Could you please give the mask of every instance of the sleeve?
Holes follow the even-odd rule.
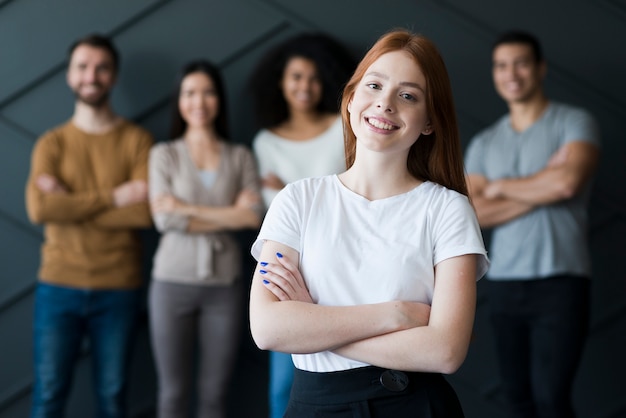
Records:
[[[567,114],[563,124],[564,134],[564,144],[569,142],[578,141],[582,141],[590,143],[599,147],[600,145],[600,132],[599,127],[592,115],[583,109],[575,109]]]
[[[241,172],[242,172],[240,189],[242,190],[247,189],[252,190],[260,194],[261,190],[259,174],[256,161],[251,151],[245,146],[241,145]],[[263,203],[258,203],[253,209],[261,219],[265,212],[265,207]]]
[[[467,174],[478,174],[485,175],[485,170],[483,166],[482,159],[483,154],[484,156],[483,142],[478,134],[470,141],[465,157],[465,166]]]
[[[276,163],[273,158],[274,154],[268,143],[264,129],[258,132],[253,140],[252,146],[257,165],[259,175],[261,178],[273,171],[272,167],[275,167]],[[268,208],[273,200],[280,191],[265,187],[261,187],[261,192],[266,209]]]
[[[174,164],[170,144],[161,144],[152,148],[149,157],[149,194],[150,198],[165,194],[175,195],[172,183],[172,179]],[[153,215],[154,224],[157,230],[162,233],[168,231],[186,231],[189,221],[187,217],[177,213],[159,213]]]
[[[112,207],[100,214],[94,219],[94,223],[101,228],[117,229],[140,228],[149,228],[152,224],[152,219],[150,213],[148,201],[123,207]],[[130,164],[130,175],[127,181],[142,180],[147,182],[148,178],[148,156],[153,143],[152,137],[148,132],[141,129],[129,150]]]
[[[434,223],[433,232],[434,249],[433,254],[433,266],[446,259],[467,254],[479,254],[479,261],[477,265],[477,281],[487,272],[489,263],[480,228],[474,211],[467,198],[461,195],[454,198],[437,213],[437,217]]]
[[[306,200],[296,193],[297,191],[293,184],[289,184],[279,192],[268,210],[258,235],[252,246],[251,253],[254,258],[258,260],[264,241],[267,240],[275,241],[288,246],[301,253],[301,246],[302,214],[298,204]]]
[[[58,132],[52,131],[43,135],[34,146],[31,157],[31,166],[26,188],[26,206],[29,219],[35,224],[53,222],[59,223],[68,222],[78,222],[91,220],[95,215],[113,206],[112,190],[97,190],[60,194],[62,193],[45,193],[39,190],[35,183],[37,177],[43,174],[47,174],[63,181],[58,169],[62,155],[62,149]]]

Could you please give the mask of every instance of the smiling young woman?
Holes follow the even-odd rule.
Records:
[[[434,45],[427,38],[400,29],[382,36],[362,60],[344,90],[341,104],[348,168],[344,173],[296,181],[285,187],[273,201],[251,253],[260,262],[253,278],[250,301],[250,323],[253,337],[260,348],[291,353],[297,370],[286,417],[463,417],[462,409],[454,392],[441,375],[454,372],[464,361],[472,330],[475,307],[476,281],[486,272],[488,261],[476,217],[466,195],[460,144],[450,85],[445,66]]]

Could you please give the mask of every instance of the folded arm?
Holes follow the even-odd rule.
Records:
[[[529,212],[538,206],[550,204],[573,197],[583,189],[595,170],[599,157],[599,150],[595,145],[581,141],[574,141],[565,145],[554,154],[544,169],[530,176],[521,178],[507,178],[490,181],[484,176],[470,173],[467,177],[468,188],[481,226],[486,228],[495,226],[512,220]]]
[[[413,371],[451,373],[457,370],[465,359],[469,345],[474,320],[476,299],[476,271],[477,255],[469,254],[444,260],[435,267],[435,288],[428,323],[425,325],[374,337],[355,342],[335,349],[334,352],[343,356],[385,368]]]
[[[267,285],[281,275],[275,255],[280,253],[293,264],[292,273],[297,269],[298,252],[291,248],[273,241],[265,241],[259,260],[269,265],[258,265],[253,277],[250,299],[250,324],[253,338],[260,349],[296,353],[312,353],[334,349],[356,341],[410,328],[423,325],[425,313],[423,304],[401,301],[393,301],[381,303],[351,306],[325,306],[299,300],[280,300]],[[273,272],[263,275],[260,270]]]

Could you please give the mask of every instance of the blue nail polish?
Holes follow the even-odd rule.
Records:
[[[259,270],[259,273],[261,274],[265,274],[268,272],[264,270]]]
[[[283,258],[283,255],[279,252],[277,252],[276,255],[278,258]]]
[[[260,262],[259,264],[262,266],[266,266],[269,264],[266,262]]]
[[[270,282],[269,281],[264,279],[263,282],[265,284],[269,284]]]

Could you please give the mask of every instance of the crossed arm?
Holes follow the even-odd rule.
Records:
[[[248,189],[244,189],[239,194],[233,205],[223,207],[194,205],[185,202],[168,193],[159,194],[149,202],[155,219],[160,215],[179,215],[187,218],[186,231],[192,233],[213,232],[223,230],[231,230],[247,228],[257,228],[260,224],[260,217],[252,208],[260,203],[260,197],[258,193]]]
[[[259,348],[292,353],[312,353],[329,350],[345,357],[383,367],[412,371],[452,373],[461,365],[467,353],[474,319],[476,289],[475,285],[476,255],[466,255],[449,259],[438,264],[435,269],[435,288],[432,305],[398,300],[374,304],[347,306],[324,306],[313,303],[297,266],[298,254],[294,249],[272,241],[266,241],[263,246],[259,264],[253,278],[250,300],[250,323],[253,337]],[[284,257],[276,257],[277,252]]]
[[[150,226],[151,220],[147,203],[146,162],[151,140],[146,137],[137,153],[137,165],[133,168],[131,178],[127,181],[111,189],[95,189],[83,191],[72,191],[61,179],[57,172],[59,153],[54,141],[39,141],[33,152],[31,170],[26,189],[26,199],[28,215],[33,223],[59,222],[92,222],[101,228],[138,228]]]
[[[490,181],[483,175],[471,174],[467,175],[467,184],[481,227],[488,228],[510,221],[531,211],[538,206],[547,205],[573,197],[581,191],[594,172],[599,158],[599,150],[595,145],[581,141],[574,141],[563,146],[552,156],[545,168],[530,176],[519,178],[507,178]]]

